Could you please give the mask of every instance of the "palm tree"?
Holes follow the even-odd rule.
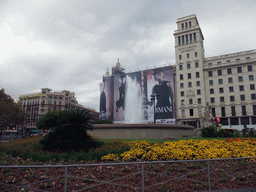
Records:
[[[87,151],[92,148],[98,146],[98,143],[92,139],[90,135],[86,133],[89,130],[93,130],[93,128],[90,123],[92,119],[91,115],[85,110],[80,111],[73,109],[74,110],[69,110],[64,113],[60,113],[61,117],[61,123],[59,120],[59,125],[55,127],[55,129],[47,135],[46,135],[44,139],[40,141],[45,147],[45,149],[50,150],[72,151],[71,150],[77,151],[82,150]]]

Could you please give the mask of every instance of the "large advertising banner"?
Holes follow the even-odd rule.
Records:
[[[113,105],[112,103],[113,99],[112,97],[113,93],[113,84],[112,77],[111,77],[107,79],[100,84],[100,119],[106,119],[113,120],[113,115],[112,111]]]
[[[118,74],[110,77],[101,84],[100,108],[101,118],[106,118],[118,123],[131,123],[134,119],[136,123],[140,119],[141,119],[140,123],[153,123],[155,118],[157,123],[175,123],[174,88],[174,73],[173,69],[170,65],[169,67],[164,67],[124,74]],[[151,95],[155,95],[155,101],[151,100]],[[132,117],[136,115],[136,119]]]
[[[148,120],[150,121],[154,121],[154,105],[155,107],[155,118],[158,122],[159,123],[175,123],[175,110],[174,105],[175,101],[174,100],[174,72],[172,68],[168,67],[163,67],[165,68],[158,68],[150,70],[147,71],[147,98],[149,102],[147,103],[149,104],[147,114],[148,112]],[[151,95],[154,95],[155,99],[151,101]],[[154,104],[153,102],[155,102],[155,106]]]
[[[124,74],[114,75],[114,91],[113,96],[114,100],[113,104],[114,103],[113,109],[114,109],[113,113],[114,115],[114,119],[112,119],[116,122],[124,121],[124,115],[125,105],[126,87],[126,75]]]

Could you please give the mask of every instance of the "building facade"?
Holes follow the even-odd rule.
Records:
[[[84,109],[89,111],[95,119],[99,117],[99,113],[97,112],[93,109],[87,108],[79,104],[75,97],[75,93],[66,90],[59,92],[55,92],[48,88],[42,88],[40,92],[20,95],[19,98],[19,102],[22,106],[26,114],[25,125],[28,128],[36,128],[36,124],[41,117],[42,116],[48,112],[54,110],[58,111],[65,110],[72,108],[83,110]]]
[[[176,95],[176,120],[178,124],[189,124],[198,127],[208,126],[212,120],[216,117],[224,127],[231,127],[241,129],[246,126],[256,127],[256,93],[255,88],[256,54],[256,50],[252,50],[206,58],[204,54],[204,48],[203,44],[204,38],[195,14],[177,19],[177,29],[174,33],[175,41],[176,73],[176,81],[175,85]]]

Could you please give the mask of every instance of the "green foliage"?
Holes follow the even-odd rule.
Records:
[[[54,151],[49,152],[42,149],[42,145],[39,144],[39,142],[44,136],[38,136],[36,137],[29,137],[11,141],[0,146],[0,156],[3,160],[7,155],[7,154],[18,160],[18,164],[24,165],[25,164],[29,164],[33,161],[38,163],[43,162],[61,162],[63,165],[66,162],[72,163],[70,162],[88,161],[99,160],[105,155],[114,153],[119,155],[124,152],[130,150],[130,148],[127,143],[123,142],[124,141],[117,140],[110,142],[105,143],[101,141],[97,141],[101,146],[90,150],[87,152],[81,151],[77,152],[73,151],[66,152]],[[5,163],[0,160],[0,164],[4,165]],[[9,164],[7,159],[6,164]]]
[[[256,134],[254,128],[246,128],[242,129],[243,138],[244,137],[252,137],[256,136]]]
[[[37,124],[38,129],[42,129],[47,130],[58,126],[59,125],[67,123],[67,120],[65,118],[67,111],[65,110],[63,111],[51,111],[42,116],[38,123]]]
[[[241,135],[239,131],[238,130],[234,130],[233,136],[236,137],[241,137]]]
[[[233,137],[234,136],[233,133],[228,130],[222,129],[223,130],[219,130],[217,133],[217,136],[220,137]]]
[[[90,149],[99,146],[98,142],[91,138],[91,136],[87,134],[87,130],[92,130],[92,127],[89,122],[90,122],[92,118],[88,112],[84,110],[83,111],[73,110],[67,110],[69,111],[57,112],[52,112],[48,113],[38,122],[38,126],[46,128],[49,127],[55,127],[54,130],[47,134],[40,142],[43,146],[43,149],[50,151],[78,151],[82,150],[86,152]]]
[[[0,121],[2,122],[4,129],[9,125],[12,124],[19,124],[23,123],[25,116],[25,114],[20,104],[14,102],[14,101],[9,95],[5,94],[5,93],[4,89],[1,89],[0,92]]]
[[[208,126],[210,127],[206,127],[201,130],[201,136],[204,137],[217,137],[217,128],[213,126]]]

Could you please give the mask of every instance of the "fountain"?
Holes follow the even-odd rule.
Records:
[[[142,98],[141,89],[139,84],[136,80],[136,78],[132,79],[133,78],[128,75],[126,77],[126,87],[125,104],[124,119],[124,123],[127,124],[139,124],[143,123],[143,115],[142,102]]]

